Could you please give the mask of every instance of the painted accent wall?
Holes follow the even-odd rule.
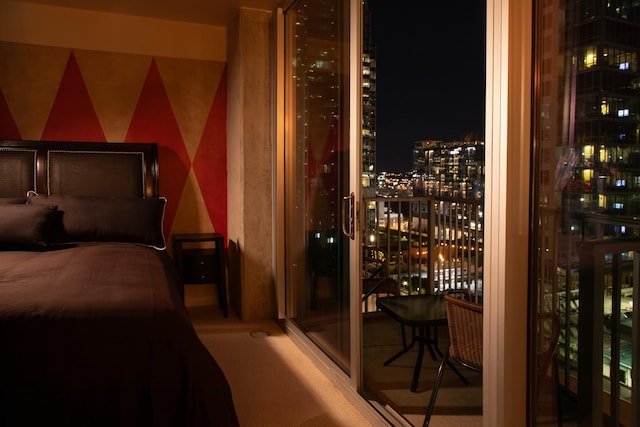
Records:
[[[50,140],[124,142],[156,142],[159,146],[160,194],[167,198],[164,228],[167,239],[173,233],[218,231],[227,236],[227,192],[226,125],[227,117],[226,34],[225,29],[80,10],[29,4],[3,0],[0,4],[0,21],[9,20],[0,32],[0,139]],[[45,21],[46,16],[57,16],[55,20]],[[67,31],[59,31],[62,24]],[[182,37],[185,47],[180,49]],[[123,33],[128,35],[123,44]]]

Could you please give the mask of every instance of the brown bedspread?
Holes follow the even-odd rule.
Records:
[[[0,425],[166,426],[236,426],[237,422],[229,386],[220,368],[197,337],[177,292],[178,277],[166,253],[142,246],[125,244],[87,244],[69,248],[40,252],[0,252]]]

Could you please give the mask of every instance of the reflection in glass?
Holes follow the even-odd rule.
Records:
[[[638,301],[637,285],[640,244],[640,75],[638,71],[638,55],[640,51],[640,2],[633,0],[551,0],[537,3],[536,39],[538,43],[536,62],[538,81],[536,87],[535,162],[533,187],[536,260],[533,276],[535,352],[533,399],[532,408],[537,426],[563,419],[564,425],[630,425],[639,412],[637,369],[632,369],[638,362],[638,319],[633,316],[633,307]],[[560,328],[557,342],[549,342],[550,319],[556,319]],[[550,364],[544,362],[550,354]]]
[[[285,13],[286,87],[287,139],[285,151],[287,184],[286,195],[287,316],[296,323],[306,335],[348,373],[350,364],[349,333],[348,244],[341,231],[341,198],[348,193],[348,45],[348,3],[337,0],[298,0]]]

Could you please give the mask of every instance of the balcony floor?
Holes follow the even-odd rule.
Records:
[[[388,405],[414,424],[421,424],[432,390],[440,360],[433,360],[425,349],[417,392],[409,391],[418,351],[416,346],[387,366],[383,362],[403,348],[400,325],[382,312],[373,312],[364,314],[363,329],[363,350],[364,388],[368,399],[377,401],[384,405]],[[443,377],[432,419],[432,425],[437,425],[446,418],[454,417],[464,421],[462,425],[469,427],[482,425],[482,374],[462,367],[458,367],[470,384],[466,386],[448,366]],[[439,327],[439,348],[443,351],[448,347],[447,327]],[[407,341],[410,341],[411,328],[406,328]],[[442,425],[455,425],[448,422]]]

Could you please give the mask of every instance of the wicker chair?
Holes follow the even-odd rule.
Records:
[[[478,372],[482,372],[482,343],[483,339],[482,332],[482,305],[460,298],[465,294],[457,293],[444,295],[445,305],[447,313],[450,344],[446,353],[439,367],[435,383],[431,395],[423,427],[428,426],[432,415],[445,366],[453,360],[465,367]]]

